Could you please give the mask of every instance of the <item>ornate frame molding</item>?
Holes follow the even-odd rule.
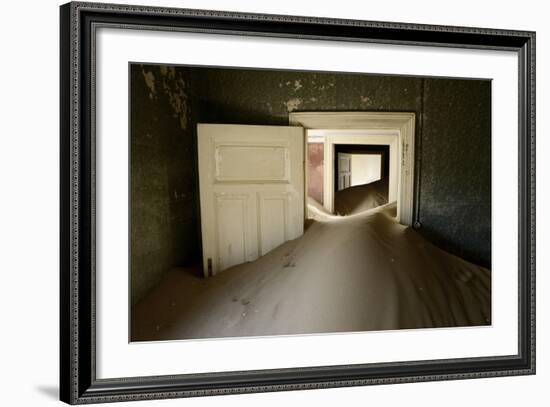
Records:
[[[61,400],[73,404],[304,389],[531,374],[535,374],[535,32],[519,31],[289,16],[74,2],[61,6],[60,71],[60,133],[61,154],[60,177],[60,390]],[[187,375],[96,379],[95,320],[95,59],[94,41],[96,28],[102,26],[146,30],[163,30],[341,41],[349,41],[516,51],[519,57],[519,244],[519,349],[517,355],[446,360],[317,367]]]

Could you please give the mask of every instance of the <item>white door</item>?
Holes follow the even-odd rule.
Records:
[[[235,265],[255,260],[286,241],[303,235],[304,219],[304,132],[303,127],[208,124],[198,124],[199,182],[204,276],[213,275]]]
[[[342,153],[338,153],[338,182],[337,186],[339,191],[343,189],[351,187],[351,154]]]

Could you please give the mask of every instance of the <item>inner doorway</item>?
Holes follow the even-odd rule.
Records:
[[[335,175],[334,208],[335,214],[341,216],[352,215],[390,203],[389,198],[389,145],[359,145],[337,144],[335,148]]]
[[[334,214],[334,196],[336,179],[334,175],[335,145],[342,144],[367,145],[388,145],[390,150],[389,155],[388,200],[396,203],[397,221],[406,226],[411,226],[413,222],[414,192],[414,152],[415,114],[406,112],[291,112],[289,116],[289,125],[294,126],[302,126],[306,131],[306,148],[310,148],[309,143],[317,142],[317,151],[322,150],[322,166],[318,164],[316,172],[306,171],[305,178],[306,194],[309,189],[310,177],[323,175],[322,200],[322,207],[330,214]],[[306,169],[310,169],[311,164],[306,153]],[[303,210],[307,214],[307,204]]]
[[[340,130],[311,129],[307,131],[307,151],[306,160],[316,162],[319,158],[314,155],[322,149],[322,172],[318,168],[312,169],[308,163],[306,174],[306,183],[309,196],[319,195],[318,191],[322,189],[322,202],[317,200],[329,214],[337,215],[342,213],[336,209],[335,202],[337,195],[350,195],[350,191],[342,192],[352,187],[353,182],[355,191],[364,189],[358,185],[376,181],[376,173],[381,179],[382,169],[382,160],[387,166],[385,183],[387,191],[386,203],[396,203],[399,213],[400,199],[399,189],[401,170],[399,166],[399,133],[391,130],[370,130],[366,129]],[[378,162],[378,167],[376,172],[376,162]],[[370,158],[366,153],[370,152]],[[310,190],[316,191],[311,194]]]

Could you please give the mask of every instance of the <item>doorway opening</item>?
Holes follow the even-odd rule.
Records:
[[[358,146],[369,146],[373,149],[388,149],[387,201],[396,205],[396,220],[404,225],[411,226],[413,222],[414,160],[414,129],[415,117],[414,113],[374,112],[294,112],[289,115],[290,125],[303,127],[306,131],[305,144],[305,184],[306,196],[315,198],[313,204],[319,205],[327,212],[333,215],[337,214],[335,206],[335,196],[338,191],[338,177],[336,161],[338,157],[337,146],[344,145],[350,148],[363,149]],[[307,218],[308,199],[303,208]]]
[[[322,212],[330,216],[349,211],[336,208],[335,201],[345,202],[352,182],[352,156],[357,155],[356,163],[361,161],[359,151],[369,148],[379,156],[380,171],[382,161],[387,162],[387,191],[383,200],[393,205],[396,221],[406,225],[412,225],[413,197],[414,113],[379,113],[365,112],[321,113],[290,113],[290,126],[241,125],[227,124],[198,124],[198,159],[203,267],[203,275],[207,277],[237,265],[254,261],[286,242],[302,236],[308,219],[315,218],[309,215],[310,202],[307,195],[310,183],[315,194],[322,197]],[[317,166],[311,173],[311,181],[307,170],[319,158],[322,149],[322,171]],[[364,184],[368,182],[365,177],[361,180],[356,169],[358,182]],[[321,179],[321,186],[315,187],[315,178]],[[308,146],[310,142],[317,145],[317,150]],[[310,149],[314,158],[308,161]],[[336,165],[340,154],[342,165]],[[363,189],[357,184],[356,190]]]
[[[336,215],[345,216],[360,213],[389,203],[389,166],[390,160],[389,145],[359,145],[337,144],[335,148],[334,167],[334,210]]]

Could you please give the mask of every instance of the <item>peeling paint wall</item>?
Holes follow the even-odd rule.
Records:
[[[421,104],[420,96],[422,80],[403,77],[390,77],[350,74],[312,73],[305,72],[201,68],[200,78],[202,78],[198,94],[200,110],[199,119],[206,122],[281,125],[288,125],[288,113],[292,111],[367,111],[371,110],[386,111],[396,110],[403,111],[419,111]]]
[[[184,78],[186,74],[172,67],[131,65],[131,116],[130,211],[131,217],[130,234],[131,302],[135,305],[159,280],[163,273],[176,265],[182,265],[194,261],[194,253],[199,250],[196,237],[198,216],[196,202],[195,133],[189,126],[191,111],[188,101],[193,92]]]
[[[176,266],[200,261],[200,234],[196,152],[196,124],[200,122],[269,125],[287,125],[289,111],[393,111],[416,112],[416,135],[419,183],[418,208],[422,234],[444,249],[479,264],[490,266],[491,196],[490,162],[491,134],[490,81],[481,81],[304,72],[134,65],[132,69],[131,214],[131,264],[132,302],[136,301],[156,283],[164,271]]]

